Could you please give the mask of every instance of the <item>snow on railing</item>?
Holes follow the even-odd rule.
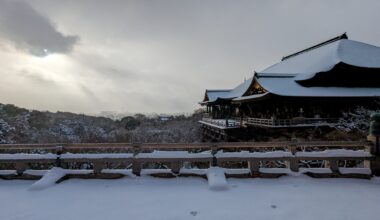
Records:
[[[241,125],[240,121],[233,119],[218,119],[206,118],[202,118],[201,123],[203,122],[204,123],[217,126],[221,128],[239,128]]]
[[[303,118],[283,119],[279,119],[269,118],[271,119],[263,118],[246,118],[245,120],[247,124],[259,126],[272,127],[299,127],[316,126],[320,126],[324,125],[333,126],[337,124],[339,120],[340,119],[334,118]]]
[[[197,150],[179,150],[174,148],[171,150],[156,150],[148,152],[142,147],[134,147],[134,153],[73,153],[66,151],[64,146],[59,148],[65,152],[39,154],[13,153],[0,154],[0,170],[4,168],[6,164],[15,164],[18,176],[22,175],[30,164],[38,164],[40,168],[44,164],[49,164],[58,167],[72,167],[65,164],[76,164],[85,163],[90,164],[87,168],[92,167],[93,171],[92,174],[103,175],[102,171],[106,164],[115,170],[118,166],[112,164],[131,163],[132,171],[135,175],[140,175],[144,163],[169,163],[172,173],[179,174],[183,164],[187,163],[206,164],[208,168],[217,165],[221,166],[229,162],[237,162],[247,164],[251,174],[257,175],[265,168],[265,173],[268,173],[270,169],[265,167],[259,167],[262,162],[275,161],[284,161],[282,164],[291,172],[299,172],[302,165],[302,160],[313,160],[326,161],[324,168],[330,168],[331,172],[340,175],[339,170],[343,166],[338,162],[343,160],[363,161],[360,168],[362,174],[364,168],[367,174],[370,167],[369,162],[373,157],[369,151],[369,144],[365,142],[311,142],[305,143],[289,142],[279,143],[274,142],[272,143],[251,143],[245,146],[246,143],[220,143],[210,144],[208,150],[202,146]],[[228,144],[233,145],[232,152],[224,151],[221,149],[228,149]],[[319,147],[329,150],[319,151],[315,149]],[[342,148],[346,147],[352,149],[335,149],[338,147]],[[197,148],[198,144],[194,144],[193,149]],[[305,147],[308,147],[310,151],[305,151]],[[241,150],[248,147],[251,150]],[[272,147],[272,150],[268,150],[267,147]],[[235,147],[239,146],[241,144],[237,151]],[[309,172],[313,168],[308,168]],[[5,175],[0,172],[0,176]],[[193,144],[187,144],[189,147]]]

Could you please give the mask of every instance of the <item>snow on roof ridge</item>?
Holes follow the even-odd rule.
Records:
[[[276,74],[306,74],[311,77],[316,73],[329,71],[340,62],[359,67],[374,68],[380,68],[380,47],[373,45],[347,39],[341,39],[329,43],[314,49],[274,64],[255,74],[260,77],[268,75],[269,76]],[[305,75],[300,78],[306,77]]]
[[[266,78],[273,77],[288,78],[292,78],[298,75],[299,74],[289,73],[257,73],[256,76],[257,78],[264,77],[268,77]]]
[[[206,89],[206,92],[228,92],[232,90],[233,89]]]
[[[366,43],[352,40],[348,40],[342,39],[339,43],[336,50],[336,54],[337,63],[341,62],[347,64],[354,66],[368,68],[380,68],[380,52],[379,54],[380,47]]]
[[[282,61],[298,55],[304,53],[318,48],[334,42],[338,41],[342,39],[349,39],[346,33],[347,32],[343,33],[343,34],[328,40],[321,43],[317,44],[305,49],[294,53],[283,57],[281,60]]]

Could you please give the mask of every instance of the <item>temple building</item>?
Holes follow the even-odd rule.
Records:
[[[379,107],[380,87],[380,48],[375,46],[355,41],[349,40],[346,34],[337,37],[287,56],[283,57],[281,61],[261,71],[255,72],[253,77],[232,89],[224,90],[206,90],[203,101],[199,103],[206,108],[206,117],[200,121],[204,130],[204,134],[219,139],[228,139],[229,134],[238,134],[248,127],[258,127],[270,129],[298,127],[336,126],[344,113],[352,111],[360,106],[372,109]]]

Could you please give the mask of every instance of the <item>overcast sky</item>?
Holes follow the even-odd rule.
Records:
[[[260,70],[280,60],[283,56],[346,32],[351,39],[380,46],[380,12],[380,1],[376,0],[322,0],[296,0],[292,1],[266,0],[249,1],[193,0],[130,1],[98,0],[66,1],[52,0],[0,0],[0,103],[11,103],[23,107],[41,110],[78,112],[83,113],[97,113],[103,111],[126,112],[150,112],[165,113],[190,112],[199,107],[197,102],[202,100],[205,89],[227,89],[235,86],[252,76],[254,70]]]

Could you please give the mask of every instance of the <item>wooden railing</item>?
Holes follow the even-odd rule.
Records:
[[[106,165],[110,168],[116,168],[109,164],[120,163],[130,163],[134,174],[139,175],[145,163],[168,163],[171,169],[174,174],[179,174],[182,166],[185,162],[192,163],[207,163],[206,167],[218,165],[221,166],[228,162],[244,162],[248,163],[248,169],[250,173],[256,175],[263,171],[260,167],[260,163],[264,161],[285,161],[288,172],[301,172],[299,161],[312,160],[326,161],[324,169],[329,169],[334,174],[339,174],[343,173],[339,161],[348,160],[359,160],[364,161],[360,168],[351,168],[350,172],[369,175],[371,171],[369,161],[373,158],[370,152],[372,144],[368,142],[337,141],[335,142],[269,142],[203,143],[165,144],[97,144],[93,143],[89,144],[57,144],[35,145],[0,145],[0,171],[6,165],[13,164],[18,176],[23,174],[26,169],[34,164],[50,164],[50,166],[64,166],[68,164],[89,163],[93,170],[92,174],[101,174]],[[44,153],[30,153],[37,150],[44,151]],[[308,173],[313,170],[308,169]]]
[[[346,148],[350,149],[359,147],[362,148],[372,146],[371,142],[365,141],[299,141],[296,140],[292,141],[270,142],[210,142],[188,143],[60,143],[38,144],[0,144],[0,153],[29,153],[40,150],[47,152],[54,153],[57,151],[70,152],[90,151],[95,150],[99,152],[116,151],[131,151],[138,149],[143,151],[148,150],[201,150],[222,149],[237,149],[244,148],[252,150],[258,150],[268,148],[277,148],[293,146],[311,148],[317,147],[336,148]]]
[[[213,125],[217,126],[221,128],[239,128],[241,125],[240,121],[233,119],[217,119],[205,118],[201,118],[203,119],[199,122],[205,124]]]
[[[339,119],[333,118],[304,118],[282,119],[276,119],[254,118],[247,118],[243,120],[245,121],[245,123],[249,125],[268,127],[300,127],[317,126],[328,125],[330,126],[335,125],[338,123]]]
[[[253,118],[247,117],[242,119],[238,118],[238,119],[233,118],[221,119],[214,119],[207,117],[203,117],[200,123],[216,127],[221,129],[234,128],[239,128],[245,125],[250,125],[262,127],[269,127],[273,128],[280,127],[303,127],[326,126],[333,126],[339,124],[339,118],[299,118],[287,119],[257,118]]]

